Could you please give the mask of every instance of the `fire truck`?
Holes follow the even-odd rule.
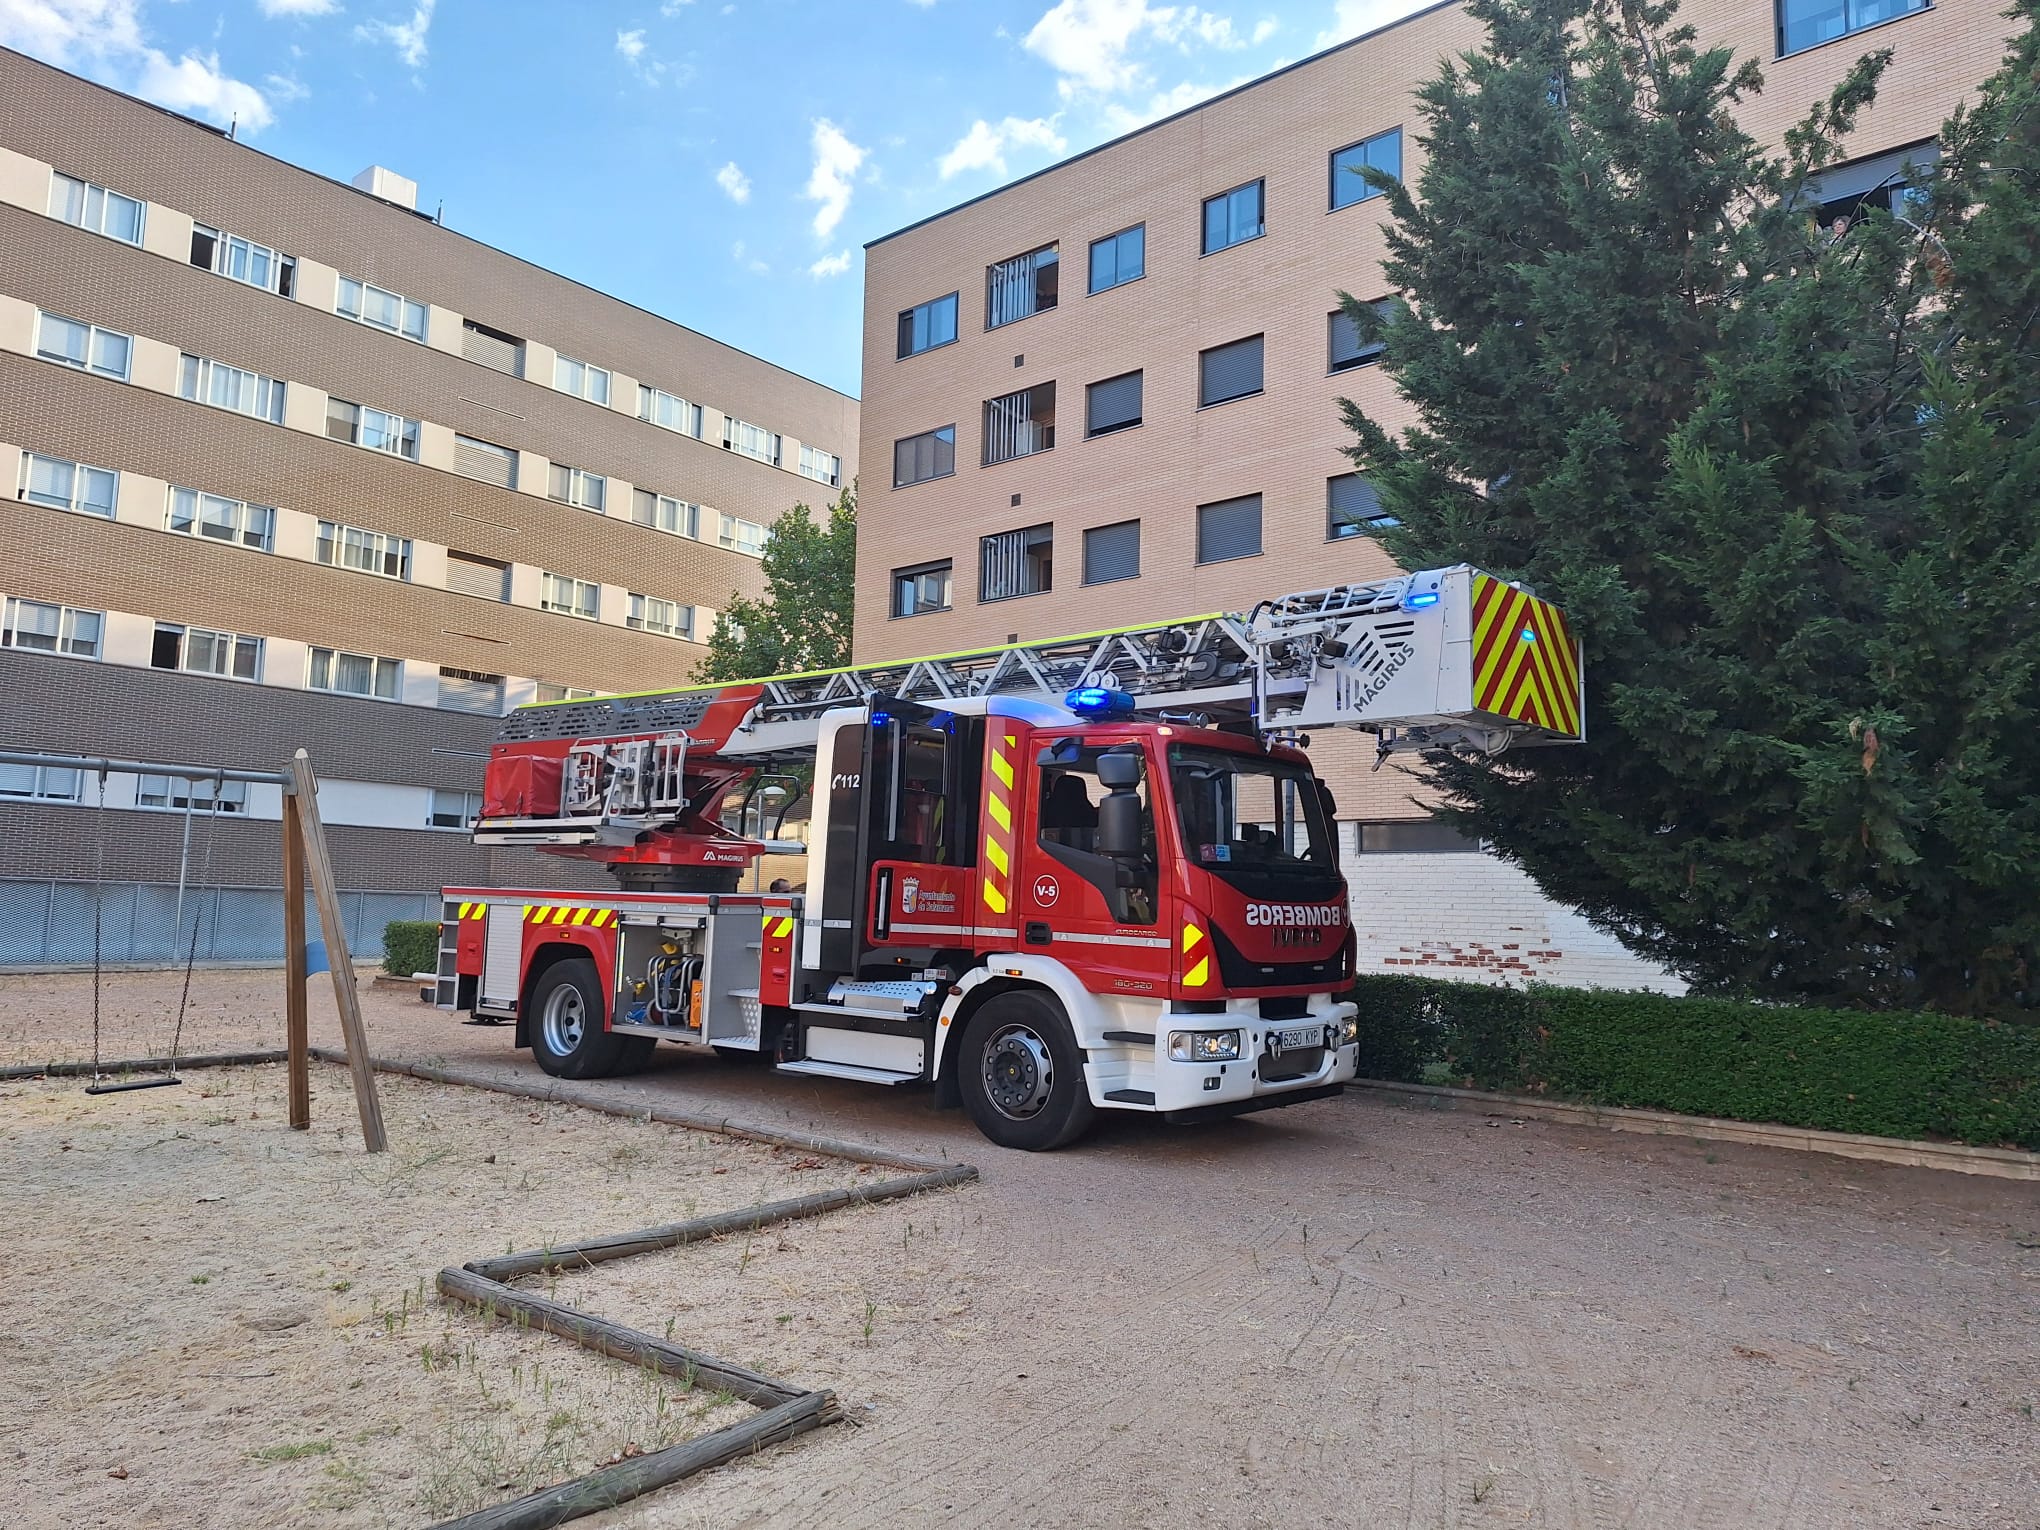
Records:
[[[476,842],[527,846],[606,867],[616,887],[598,892],[446,888],[436,996],[441,1007],[509,1024],[549,1074],[587,1079],[633,1068],[661,1041],[769,1062],[781,1073],[933,1088],[1000,1146],[1041,1151],[1074,1142],[1104,1109],[1190,1122],[1336,1095],[1356,1071],[1355,945],[1329,793],[1305,753],[1309,729],[1358,728],[1375,734],[1378,751],[1523,748],[1583,738],[1582,656],[1562,610],[1526,589],[1462,566],[1269,599],[1244,616],[1225,614],[840,670],[523,706],[509,716],[488,762]],[[761,855],[803,853],[807,877],[796,892],[738,890]],[[805,807],[805,840],[782,837]]]

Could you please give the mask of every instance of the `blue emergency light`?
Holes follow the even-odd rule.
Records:
[[[1135,710],[1133,697],[1125,691],[1103,687],[1082,687],[1066,693],[1065,704],[1070,711],[1084,717],[1097,718],[1131,715]]]
[[[1403,603],[1405,609],[1412,610],[1427,608],[1438,603],[1442,597],[1437,590],[1412,593],[1406,597]]]

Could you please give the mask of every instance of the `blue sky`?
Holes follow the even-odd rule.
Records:
[[[376,162],[418,181],[423,211],[442,205],[448,225],[851,393],[858,391],[863,242],[1419,7],[1421,0],[1226,0],[1208,7],[1125,0],[491,0],[0,0],[0,42],[205,120],[229,122],[260,149],[341,180]]]

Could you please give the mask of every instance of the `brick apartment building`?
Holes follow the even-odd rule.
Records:
[[[1413,92],[1445,56],[1479,45],[1481,29],[1456,2],[1431,7],[867,245],[862,454],[876,465],[862,493],[856,649],[861,661],[952,650],[1194,612],[1250,609],[1260,598],[1393,572],[1366,530],[1375,501],[1338,450],[1351,442],[1336,407],[1347,396],[1392,425],[1410,415],[1336,306],[1336,292],[1383,299],[1384,204],[1348,167],[1365,162],[1412,179],[1422,167]],[[1544,901],[1525,877],[1424,818],[1398,771],[1373,772],[1366,739],[1320,735],[1313,754],[1335,789],[1364,963],[1450,967],[1459,975],[1526,975],[1623,986],[1669,982],[1573,915]],[[1906,166],[1930,162],[1942,119],[1998,64],[2009,26],[1990,0],[1697,0],[1682,13],[1708,38],[1763,62],[1767,89],[1745,109],[1744,127],[1772,143],[1867,50],[1890,47],[1896,58],[1842,165],[1823,178],[1818,199],[1836,211],[1903,196]]]
[[[764,529],[795,502],[826,503],[856,474],[857,401],[441,226],[414,209],[415,187],[379,168],[346,185],[279,161],[206,126],[0,49],[0,747],[272,769],[300,745],[312,754],[343,887],[372,898],[362,916],[434,906],[425,896],[451,880],[585,881],[571,861],[474,848],[463,835],[498,716],[521,701],[684,682],[730,592],[756,593]],[[74,771],[0,768],[0,961],[31,959],[45,923],[61,933],[97,864],[108,882],[155,888],[176,881],[187,805],[212,810],[212,788],[119,774],[105,785]],[[199,834],[219,884],[277,886],[277,799],[260,787],[227,790]]]

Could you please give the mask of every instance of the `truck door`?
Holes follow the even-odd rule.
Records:
[[[865,949],[881,960],[904,966],[925,965],[936,950],[970,945],[978,804],[985,720],[938,713],[924,717],[891,716],[871,730],[870,790],[865,791],[864,864],[868,866],[863,927]]]
[[[1056,738],[1043,732],[1031,766],[1035,781],[1029,802],[1020,868],[1015,880],[1022,949],[1050,948],[1097,991],[1147,994],[1166,992],[1172,951],[1160,910],[1160,858],[1148,763],[1140,742],[1085,735]],[[1141,854],[1131,860],[1100,854],[1098,825],[1101,805],[1111,789],[1100,780],[1099,759],[1108,752],[1142,761],[1135,793],[1140,800]]]

